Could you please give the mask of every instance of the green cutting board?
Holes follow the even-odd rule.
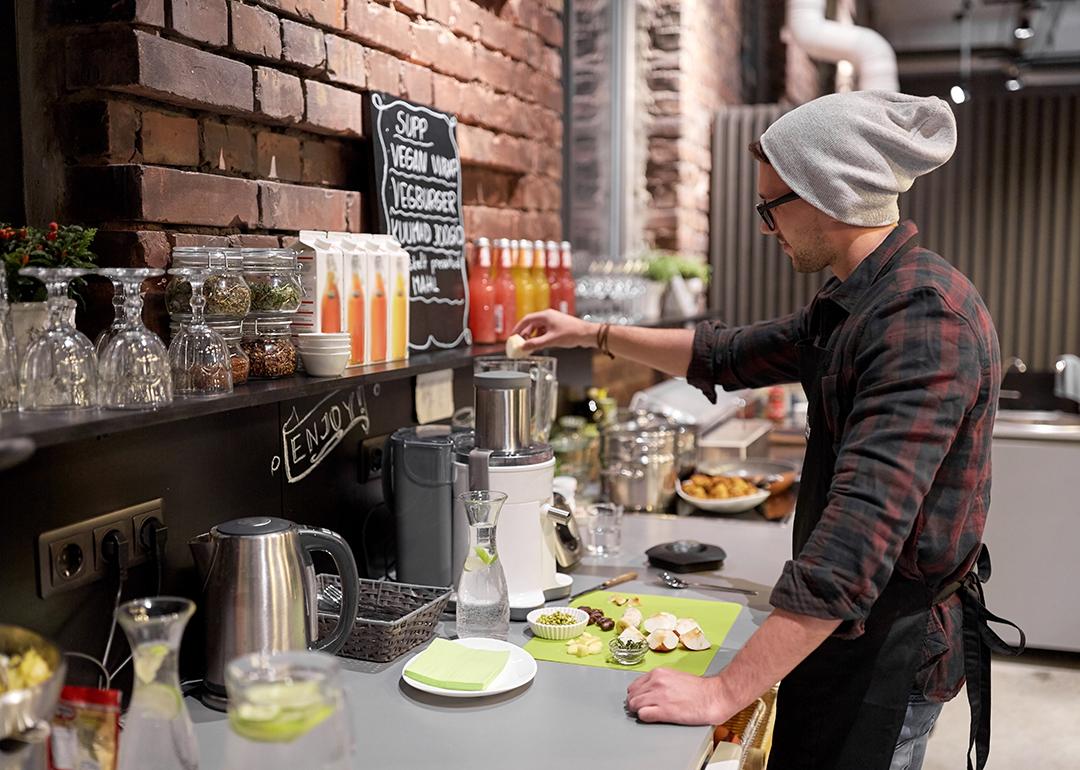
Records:
[[[612,596],[638,596],[643,619],[666,610],[680,618],[692,618],[697,621],[712,645],[707,651],[689,651],[680,647],[673,651],[662,653],[649,650],[641,662],[633,666],[624,666],[611,659],[608,642],[617,635],[616,631],[602,632],[597,625],[586,626],[586,631],[602,640],[603,648],[600,653],[583,657],[572,656],[566,652],[566,641],[550,640],[534,637],[523,647],[537,660],[623,670],[646,672],[659,667],[666,667],[702,676],[733,625],[743,606],[737,603],[631,593],[593,592],[572,603],[574,607],[587,606],[603,610],[606,615],[617,621],[627,606],[620,607],[609,602]]]

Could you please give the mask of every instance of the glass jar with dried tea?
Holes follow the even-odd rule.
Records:
[[[291,317],[250,317],[244,320],[241,347],[248,356],[250,364],[249,376],[253,378],[271,379],[294,375],[297,369],[297,352],[291,340]]]
[[[300,307],[302,295],[299,267],[296,253],[289,249],[243,249],[243,275],[251,291],[251,315],[278,315],[295,313]]]
[[[202,290],[205,300],[204,313],[207,318],[226,318],[241,319],[250,311],[252,293],[242,275],[243,259],[240,249],[208,247],[177,247],[172,250],[172,266],[178,268],[196,268],[206,271],[207,275]],[[183,318],[190,315],[191,285],[184,276],[171,274],[166,289],[166,305],[170,315]]]

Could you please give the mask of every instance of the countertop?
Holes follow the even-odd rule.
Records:
[[[538,661],[535,680],[519,690],[488,698],[452,700],[415,691],[400,678],[409,654],[385,665],[341,659],[356,745],[364,767],[391,770],[442,768],[478,770],[551,770],[551,751],[573,758],[572,766],[587,766],[594,770],[655,767],[667,770],[698,770],[711,746],[711,728],[640,723],[625,711],[625,690],[638,673]],[[691,516],[625,515],[621,555],[606,560],[589,556],[573,570],[575,592],[629,569],[636,569],[640,579],[616,590],[737,602],[745,606],[709,667],[709,674],[721,670],[769,613],[768,594],[790,552],[791,531],[788,523]],[[759,590],[758,596],[669,589],[655,581],[656,570],[649,568],[643,552],[651,545],[678,539],[693,539],[722,546],[729,555],[720,572],[697,574],[711,581]],[[187,699],[200,748],[202,770],[222,770],[228,727],[226,717],[191,698]],[[509,640],[519,645],[527,641],[526,624],[513,621]],[[442,635],[453,633],[453,620],[443,623]]]

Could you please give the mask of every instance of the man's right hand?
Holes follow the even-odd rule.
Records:
[[[522,336],[526,340],[523,349],[527,354],[545,348],[557,347],[562,348],[585,347],[595,347],[597,325],[555,310],[548,309],[527,315],[518,322],[513,332]]]

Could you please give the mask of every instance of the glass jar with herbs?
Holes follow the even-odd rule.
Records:
[[[239,249],[200,247],[177,247],[172,250],[172,266],[178,268],[198,268],[210,271],[203,286],[203,294],[206,301],[204,313],[208,319],[219,318],[241,319],[249,312],[251,304],[251,292],[242,273],[243,259]],[[181,317],[190,316],[191,285],[184,276],[170,275],[166,288],[166,306],[171,315]]]
[[[241,347],[248,356],[250,364],[249,374],[251,378],[272,379],[290,376],[296,373],[298,355],[291,339],[291,317],[250,317],[244,320]]]
[[[264,316],[295,313],[300,307],[302,295],[299,268],[296,253],[289,249],[244,249],[243,258],[243,275],[251,291],[251,313]]]

